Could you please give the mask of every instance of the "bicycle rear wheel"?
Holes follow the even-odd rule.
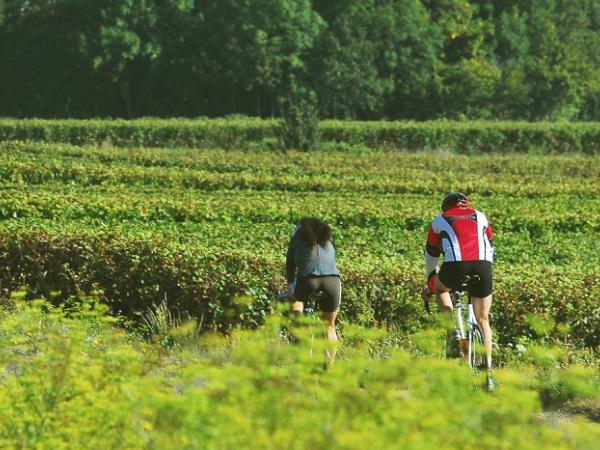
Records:
[[[481,329],[478,324],[473,324],[473,328],[470,335],[469,346],[469,365],[474,371],[478,371],[486,368],[486,356],[484,344],[483,333]]]

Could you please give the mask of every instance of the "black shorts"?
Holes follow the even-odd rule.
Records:
[[[479,281],[468,286],[468,291],[471,296],[482,298],[492,294],[492,280],[493,266],[490,261],[476,261],[444,262],[442,265],[438,274],[438,278],[444,285],[452,290],[456,290],[460,288],[463,278],[467,275],[472,275],[476,274],[480,277]]]
[[[323,312],[334,312],[338,310],[341,302],[341,282],[339,276],[321,276],[317,277],[301,277],[297,278],[295,287],[293,293],[294,298],[298,301],[305,302],[310,295],[322,290],[324,294],[319,303],[318,308]]]

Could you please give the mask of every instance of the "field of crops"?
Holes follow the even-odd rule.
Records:
[[[314,153],[180,148],[123,148],[11,141],[0,143],[0,279],[4,297],[26,285],[26,298],[44,297],[56,304],[72,304],[75,298],[92,295],[138,324],[161,304],[170,309],[171,324],[193,318],[195,327],[231,335],[213,345],[201,340],[168,356],[149,356],[156,348],[133,339],[126,343],[104,318],[39,318],[36,308],[9,312],[2,321],[5,339],[0,393],[20,382],[7,367],[34,359],[31,348],[51,347],[38,362],[40,371],[54,366],[81,371],[85,385],[46,385],[31,368],[30,389],[45,389],[58,400],[39,406],[36,428],[11,414],[1,424],[23,430],[1,436],[7,442],[27,449],[39,442],[45,418],[59,449],[63,438],[57,430],[70,426],[57,418],[72,401],[83,402],[94,388],[107,419],[102,426],[122,428],[133,419],[139,425],[123,443],[98,440],[95,448],[173,448],[166,442],[169,427],[178,430],[182,448],[246,448],[256,429],[254,448],[331,448],[364,448],[365,443],[410,448],[480,448],[481,431],[491,422],[498,428],[483,441],[495,448],[513,448],[527,434],[520,448],[535,448],[539,442],[553,448],[573,448],[593,448],[587,437],[599,435],[597,425],[570,422],[553,428],[539,425],[541,403],[600,397],[597,370],[590,366],[600,343],[600,158],[582,155],[459,155],[442,151],[404,153],[345,146]],[[474,388],[466,368],[425,356],[413,364],[411,355],[436,353],[421,346],[431,320],[425,316],[418,293],[424,281],[423,247],[427,226],[438,211],[441,198],[449,190],[462,190],[488,217],[496,234],[495,297],[491,316],[499,363],[508,366],[500,375],[504,398],[484,400],[481,391],[473,395],[482,402],[474,420],[460,398]],[[320,216],[332,223],[343,285],[340,362],[331,373],[316,373],[294,357],[290,346],[272,344],[277,335],[269,331],[278,317],[273,295],[284,286],[284,259],[288,237],[302,215]],[[23,383],[12,397],[0,397],[2,407],[22,401],[27,414],[36,416]],[[92,418],[81,412],[84,430],[78,437],[94,436]],[[53,360],[62,344],[73,356],[73,361]],[[287,399],[291,406],[272,401],[291,389],[298,394]],[[459,433],[454,441],[445,439],[468,422],[472,433]],[[121,417],[108,399],[123,395]],[[113,352],[124,359],[112,367],[104,352]],[[88,374],[89,354],[104,357]],[[110,375],[110,383],[96,387],[98,373]],[[136,386],[146,383],[151,397],[141,398]],[[11,338],[28,348],[15,356]],[[326,424],[321,410],[340,412]],[[286,416],[288,409],[301,408],[301,417]],[[190,387],[213,379],[208,390]],[[454,411],[449,422],[436,409]],[[74,340],[60,323],[80,334]],[[201,434],[193,425],[210,424]],[[515,360],[532,365],[514,369]],[[127,357],[137,362],[125,371]],[[112,342],[102,347],[93,337]],[[225,440],[225,422],[232,436]],[[184,394],[173,394],[181,383]],[[441,397],[430,403],[432,391]],[[261,328],[252,333],[238,328]],[[263,411],[274,404],[278,411]]]
[[[570,338],[579,345],[594,347],[600,344],[600,281],[597,244],[600,236],[600,161],[595,157],[510,155],[465,156],[446,154],[329,151],[316,153],[78,147],[62,144],[9,142],[1,144],[0,255],[3,288],[15,289],[25,282],[37,295],[57,291],[67,295],[100,287],[114,308],[130,316],[165,298],[173,308],[202,318],[205,326],[228,327],[235,323],[258,324],[263,320],[274,292],[283,287],[284,254],[291,231],[302,215],[317,215],[331,221],[344,283],[343,320],[367,325],[384,324],[409,332],[420,328],[422,312],[417,293],[423,281],[422,249],[426,230],[446,190],[462,190],[470,195],[475,206],[487,213],[495,232],[496,253],[494,318],[500,343],[513,344],[532,333],[522,317],[533,311],[570,325]],[[230,312],[233,298],[250,295],[252,302],[241,311]]]

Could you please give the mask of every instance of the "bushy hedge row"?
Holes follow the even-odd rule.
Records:
[[[547,122],[473,121],[459,122],[445,121],[409,122],[387,122],[329,121],[320,122],[321,141],[342,145],[398,150],[445,150],[462,153],[497,152],[580,153],[597,154],[600,150],[600,125],[596,123],[574,122]],[[61,142],[79,145],[88,144],[108,144],[119,146],[173,147],[216,147],[229,149],[246,148],[255,144],[252,148],[280,148],[282,126],[278,120],[264,120],[252,118],[227,118],[223,119],[143,119],[130,121],[120,120],[0,120],[0,140],[34,140],[48,142]]]
[[[596,155],[600,149],[600,126],[595,123],[488,121],[473,121],[459,122],[455,121],[399,122],[354,122],[324,121],[321,126],[321,136],[324,141],[333,141],[394,149],[427,150],[446,150],[460,153],[505,152],[566,153],[579,152]]]
[[[278,121],[247,118],[239,119],[231,118],[229,119],[200,119],[196,120],[176,119],[142,119],[130,121],[122,120],[48,120],[39,119],[19,120],[0,120],[0,140],[32,140],[36,141],[69,143],[77,145],[95,144],[100,145],[159,147],[170,146],[239,148],[244,146],[249,142],[261,142],[266,138],[273,137],[278,134],[279,125]]]
[[[133,318],[164,299],[176,314],[184,317],[188,314],[201,320],[204,327],[226,330],[236,325],[255,326],[261,323],[272,307],[275,294],[283,285],[283,259],[263,258],[241,253],[220,253],[214,249],[170,244],[159,240],[143,241],[121,236],[58,234],[32,230],[0,235],[0,280],[4,289],[14,290],[23,284],[29,285],[35,294],[62,300],[68,295],[100,288],[114,310]],[[492,321],[500,344],[515,344],[536,334],[525,319],[530,312],[554,318],[557,323],[569,324],[568,339],[576,344],[597,347],[600,343],[600,310],[597,299],[600,295],[600,278],[592,271],[584,274],[579,267],[566,274],[565,268],[534,268],[532,273],[522,273],[524,266],[505,269],[496,276],[495,299]],[[405,332],[412,332],[422,327],[425,316],[418,293],[422,283],[421,268],[399,258],[396,269],[385,268],[369,272],[351,267],[342,267],[344,288],[341,321],[370,325],[394,326]],[[558,327],[548,331],[548,338],[564,339]]]

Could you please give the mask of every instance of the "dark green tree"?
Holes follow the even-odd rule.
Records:
[[[305,105],[322,117],[375,119],[384,118],[422,119],[444,117],[571,120],[597,120],[600,116],[600,2],[594,0],[525,0],[517,2],[494,0],[55,0],[0,0],[0,115],[25,117],[186,116],[241,114],[290,117],[288,105]],[[311,112],[297,117],[316,117]]]
[[[166,5],[168,1],[150,0],[87,0],[88,15],[94,19],[86,22],[79,34],[79,50],[88,67],[94,72],[96,81],[105,87],[107,94],[117,101],[119,106],[118,115],[128,117],[143,115],[147,110],[147,104],[153,93],[154,74],[161,56],[163,35],[159,25],[162,19],[159,5]]]
[[[90,75],[83,66],[77,48],[78,36],[77,29],[83,12],[79,7],[86,3],[79,0],[42,0],[30,1],[4,0],[4,21],[0,27],[0,103],[0,114],[20,116],[62,117],[80,114],[82,105],[90,93],[86,88],[86,81]]]
[[[502,116],[510,118],[543,119],[570,119],[587,116],[582,111],[590,102],[597,85],[596,80],[600,66],[596,49],[600,36],[598,28],[598,5],[586,0],[530,0],[501,13],[498,20],[496,50],[503,72],[497,103]]]
[[[493,53],[493,40],[494,28],[493,23],[480,16],[481,4],[464,0],[425,0],[423,2],[430,12],[432,19],[443,39],[438,55],[441,62],[436,68],[435,81],[432,91],[436,97],[430,106],[434,117],[467,117],[471,118],[490,117],[493,113],[493,102],[496,95],[497,85],[501,77],[501,70],[497,67]],[[483,15],[489,14],[489,10],[484,8]]]
[[[398,61],[393,38],[396,19],[393,2],[370,0],[341,0],[336,2],[324,1],[313,1],[314,8],[327,24],[310,58],[311,76],[309,83],[314,86],[318,93],[320,108],[325,116],[337,118],[376,117],[381,114],[384,97],[392,92],[394,87],[393,73]]]
[[[291,1],[281,0],[207,0],[202,2],[195,20],[184,39],[184,44],[189,51],[187,55],[180,55],[179,64],[190,64],[194,74],[189,82],[206,92],[207,105],[212,114],[243,113],[261,115],[273,115],[277,113],[277,98],[286,93],[294,82],[306,72],[305,54],[313,45],[324,24],[318,15],[314,13],[308,0]]]
[[[439,73],[443,64],[440,55],[443,40],[441,31],[432,20],[429,12],[420,1],[408,0],[393,1],[394,15],[393,31],[388,38],[393,44],[393,50],[388,57],[396,62],[393,72],[394,90],[386,99],[386,116],[396,118],[424,119],[431,118],[435,113],[434,102],[440,89],[440,78]]]

